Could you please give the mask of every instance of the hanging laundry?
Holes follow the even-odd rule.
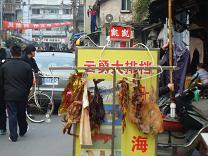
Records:
[[[95,8],[95,7],[94,5],[92,9],[90,5],[89,8],[87,12],[88,18],[90,14],[91,16],[91,34],[93,31],[94,33],[97,28],[96,19],[97,12]]]

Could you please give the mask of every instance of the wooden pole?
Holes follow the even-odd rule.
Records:
[[[169,66],[172,66],[173,65],[172,58],[173,55],[171,54],[173,54],[172,49],[172,0],[168,0],[168,24],[169,34],[168,32],[169,36]],[[170,83],[173,83],[173,70],[174,69],[170,68]]]

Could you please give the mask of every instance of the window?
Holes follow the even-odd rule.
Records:
[[[40,14],[40,9],[32,9],[32,14]]]
[[[54,9],[50,9],[52,10],[49,10],[49,14],[54,14],[58,13],[58,10]]]
[[[57,14],[58,12],[58,10],[56,9],[47,9],[43,11],[45,14]]]
[[[63,14],[73,14],[69,11],[72,11],[68,9],[63,9]]]
[[[123,10],[127,11],[131,11],[131,7],[132,3],[131,0],[122,0],[122,6],[121,10],[123,11]]]

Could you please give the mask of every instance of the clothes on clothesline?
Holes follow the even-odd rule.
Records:
[[[97,27],[96,20],[96,18],[97,12],[94,10],[90,10],[92,9],[88,10],[87,14],[89,15],[87,16],[91,15],[91,34],[93,31],[94,33]]]

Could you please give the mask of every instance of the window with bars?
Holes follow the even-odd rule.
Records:
[[[15,0],[16,3],[21,3],[21,0]]]
[[[40,14],[40,9],[32,9],[32,14]]]
[[[43,13],[48,14],[56,14],[60,11],[57,9],[45,9],[43,12]]]
[[[72,9],[63,9],[63,14],[72,14]]]
[[[132,2],[131,1],[133,0],[122,0],[121,12],[122,11],[131,11],[132,7]]]

